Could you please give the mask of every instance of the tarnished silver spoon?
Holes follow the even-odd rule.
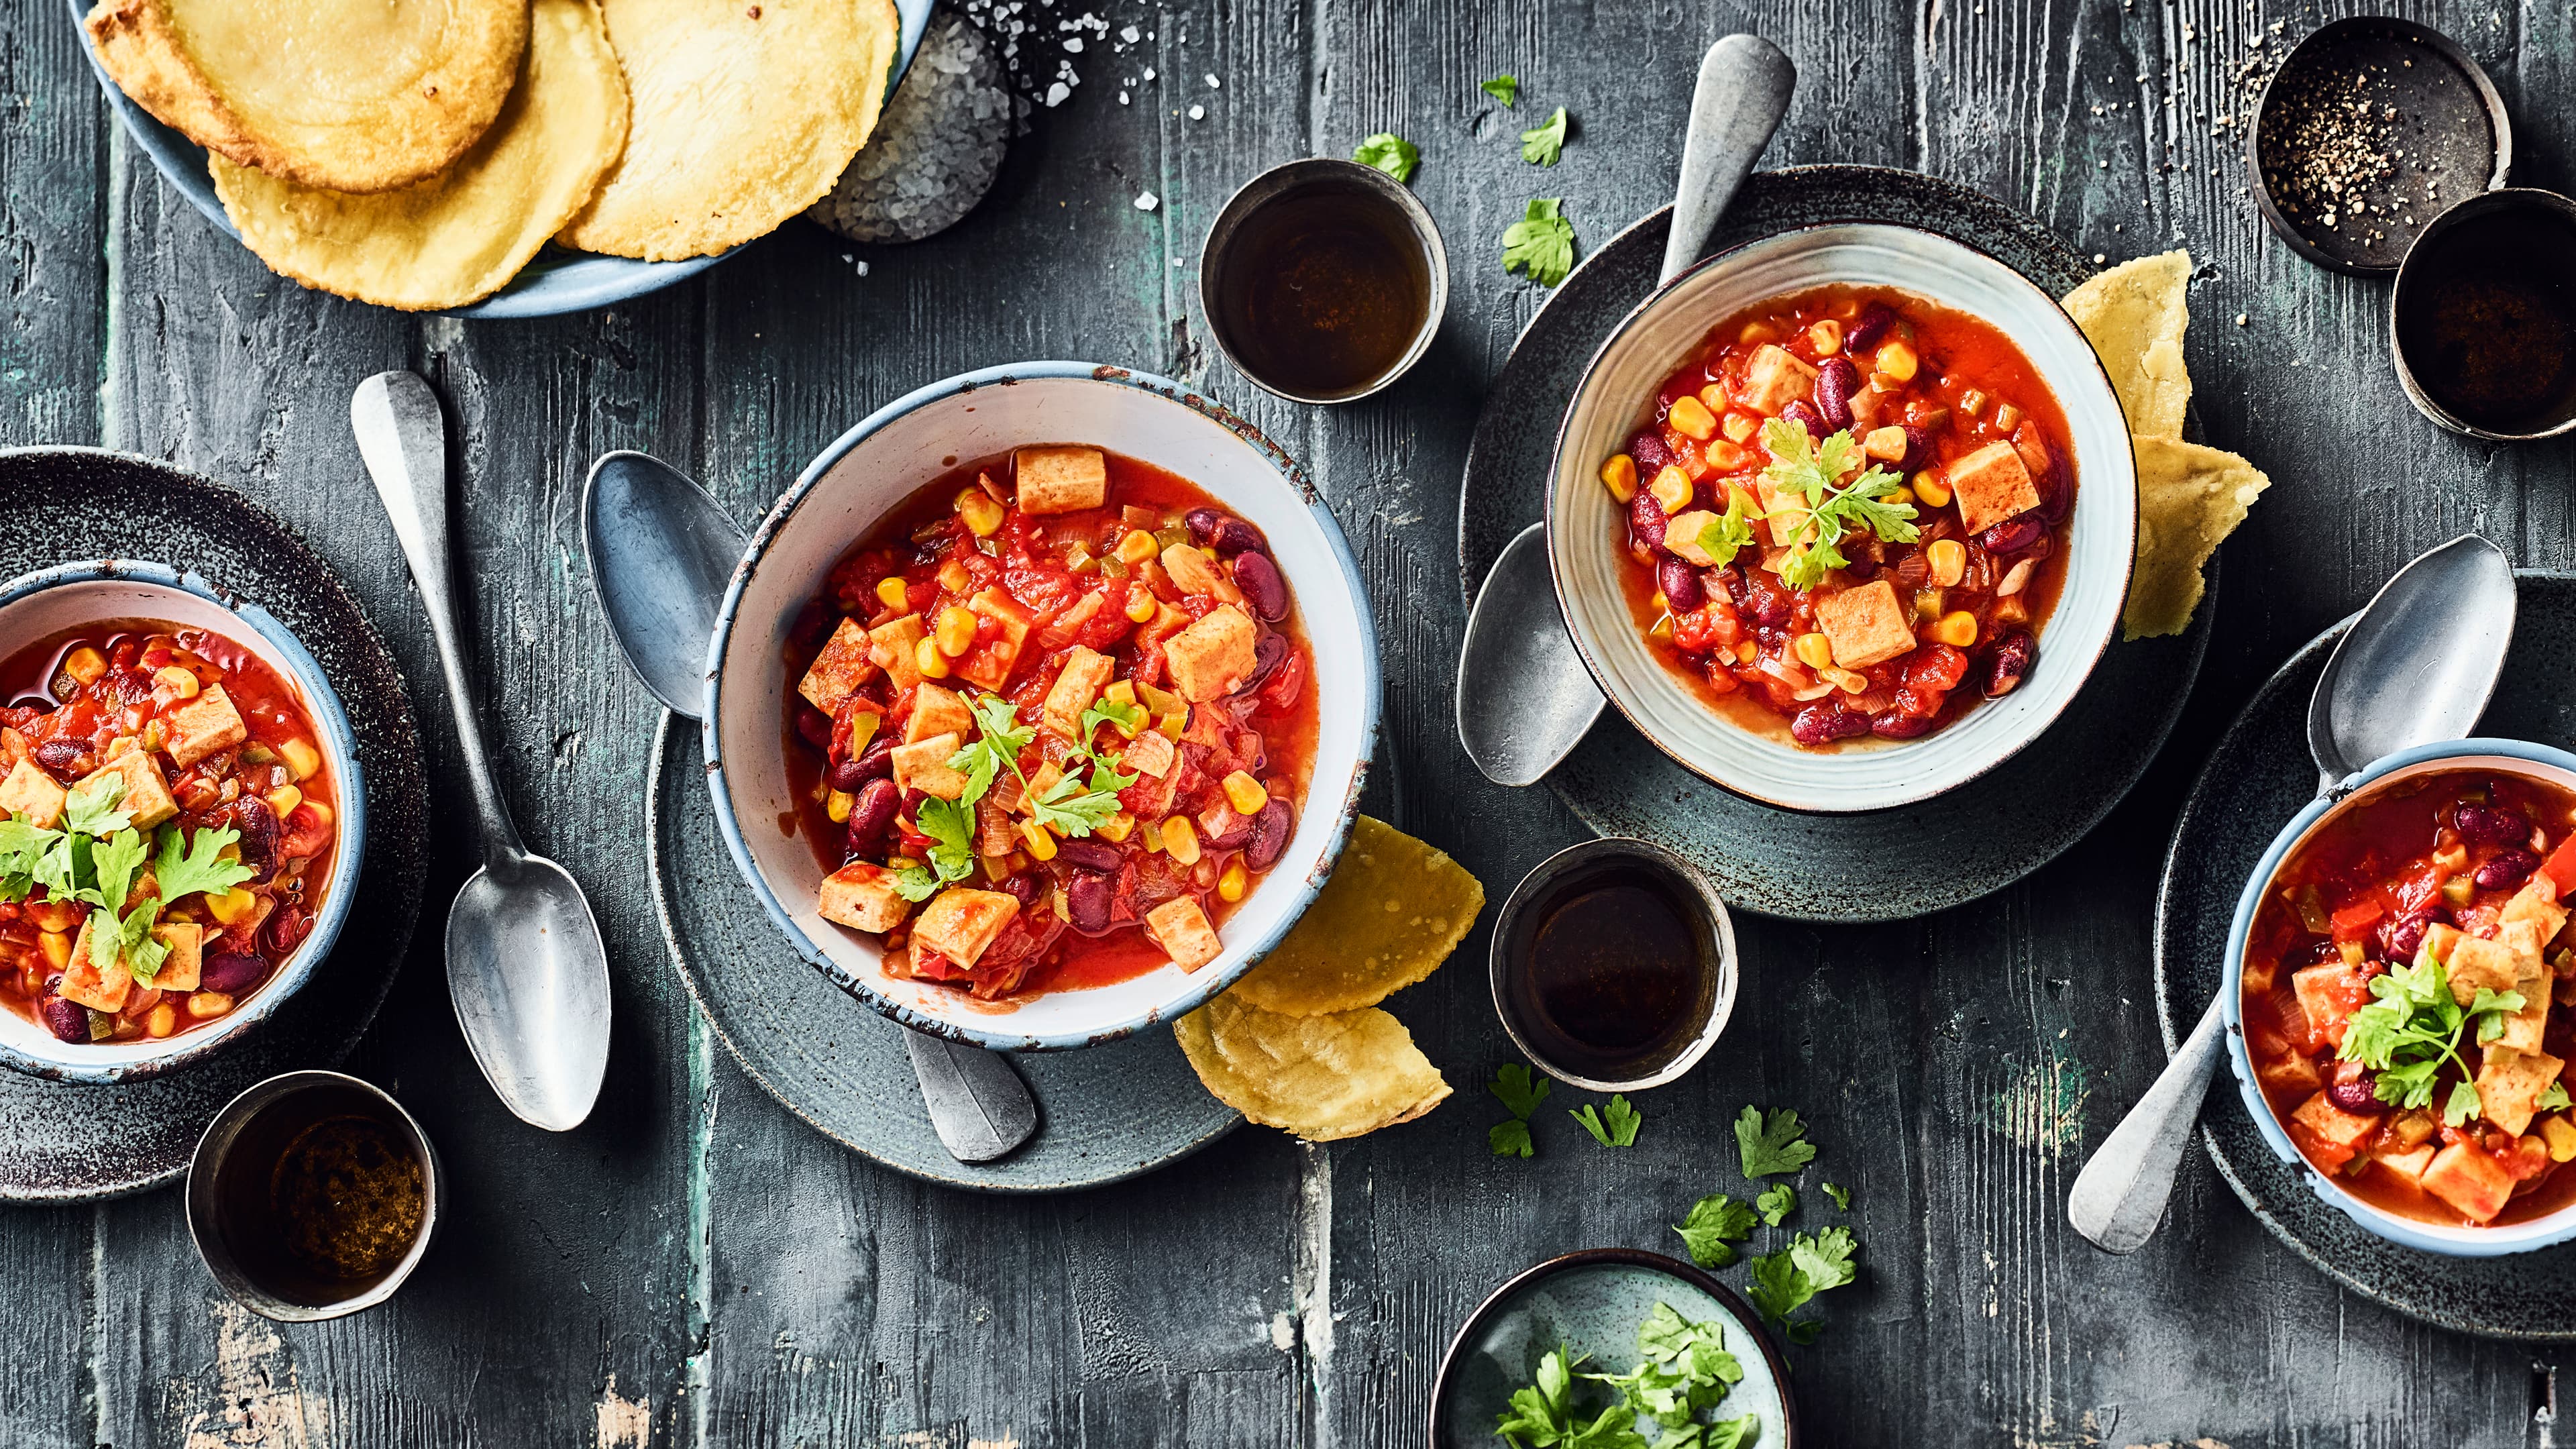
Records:
[[[2381,589],[2331,653],[2312,696],[2308,719],[2309,746],[2321,773],[2320,797],[2371,761],[2402,749],[2466,736],[2486,708],[2511,642],[2517,601],[2511,564],[2493,543],[2468,534],[2413,560]],[[2214,1000],[2154,1083],[2086,1163],[2070,1190],[2067,1217],[2080,1234],[2107,1251],[2126,1254],[2142,1246],[2157,1229],[2222,1048],[2221,1004]]]
[[[617,450],[596,460],[585,486],[582,531],[593,585],[620,650],[651,693],[684,719],[704,720],[709,648],[730,574],[745,551],[745,537],[717,502],[692,479],[647,454]],[[998,1160],[1028,1140],[1039,1127],[1035,1101],[1014,1067],[999,1053],[905,1028],[903,1033],[933,1127],[947,1151],[964,1163]]]
[[[1605,699],[1573,647],[1555,599],[1542,525],[1534,523],[1506,547],[1480,589],[1466,628],[1457,677],[1456,717],[1461,743],[1482,773],[1500,785],[1535,784],[1579,744],[1604,707]],[[1796,68],[1778,48],[1759,36],[1740,33],[1722,38],[1708,49],[1699,68],[1659,286],[1667,285],[1699,260],[1716,223],[1784,117],[1795,86]]]
[[[547,1130],[566,1131],[586,1119],[601,1087],[608,1055],[611,1005],[605,945],[581,888],[559,864],[524,849],[487,761],[454,612],[446,491],[445,431],[440,404],[425,381],[410,372],[392,371],[362,381],[351,401],[352,430],[419,590],[437,648],[483,842],[483,866],[465,883],[450,911],[444,944],[452,1002],[474,1059],[506,1106],[521,1119]]]

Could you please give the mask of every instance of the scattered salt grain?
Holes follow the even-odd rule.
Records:
[[[1149,190],[1139,194],[1134,200],[1133,205],[1138,211],[1151,212],[1159,206],[1159,198]]]
[[[2235,318],[2235,325],[2241,328],[2249,326],[2249,315],[2245,313],[2239,313]]]
[[[1130,24],[1121,29],[1119,33],[1122,41],[1129,44],[1133,44],[1139,41],[1141,33],[1137,26]]]
[[[1205,108],[1201,105],[1194,104],[1189,108],[1187,113],[1190,120],[1195,121],[1203,120],[1205,116]]]
[[[1154,68],[1149,66],[1143,70],[1143,79],[1147,82],[1152,82],[1156,80],[1157,74]]]
[[[1082,53],[1084,46],[1084,40],[1078,36],[1068,36],[1062,43],[1065,50],[1069,53]]]
[[[1128,91],[1122,90],[1118,93],[1118,102],[1123,106],[1130,104],[1130,95]]]
[[[1060,80],[1051,84],[1044,98],[1044,104],[1050,108],[1057,107],[1070,96],[1070,87]]]

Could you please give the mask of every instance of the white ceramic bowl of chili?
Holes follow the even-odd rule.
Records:
[[[2138,523],[2135,466],[2124,413],[2090,344],[2054,298],[2002,262],[1963,243],[1909,226],[1853,223],[1812,226],[1755,241],[1705,259],[1631,312],[1594,356],[1561,425],[1546,512],[1550,566],[1571,638],[1607,697],[1654,746],[1711,783],[1785,809],[1816,812],[1855,812],[1902,806],[1957,788],[2011,757],[2046,729],[2080,690],[2117,628],[2132,568]],[[1809,750],[1741,727],[1714,710],[1661,660],[1630,614],[1619,572],[1626,567],[1627,511],[1600,482],[1601,465],[1641,425],[1663,379],[1720,322],[1758,304],[1827,286],[1889,287],[1982,319],[2014,341],[2055,397],[2069,425],[2077,483],[2060,597],[2038,632],[2037,662],[2019,688],[1918,739],[1900,742],[1861,740],[1828,750]]]
[[[1179,384],[1150,374],[1080,362],[1036,362],[985,369],[931,384],[878,410],[815,458],[756,531],[727,591],[711,648],[703,746],[720,831],[758,900],[804,958],[854,997],[907,1026],[1001,1050],[1055,1050],[1100,1044],[1191,1011],[1247,972],[1298,918],[1333,868],[1349,830],[1376,739],[1381,681],[1371,616],[1357,564],[1325,503],[1289,457],[1244,421]],[[1312,650],[1319,725],[1309,784],[1288,849],[1219,927],[1223,955],[1192,973],[1169,964],[1114,985],[984,1002],[934,982],[886,976],[879,939],[822,920],[815,899],[825,873],[799,829],[786,758],[789,639],[800,613],[822,590],[832,566],[886,515],[961,459],[1043,442],[1079,442],[1136,458],[1185,478],[1262,531],[1294,597],[1294,616]]]

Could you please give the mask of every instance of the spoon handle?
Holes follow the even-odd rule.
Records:
[[[455,623],[446,492],[446,456],[444,420],[439,401],[426,382],[414,373],[396,370],[369,377],[358,386],[351,401],[351,421],[358,447],[402,548],[429,619],[456,724],[460,747],[489,859],[525,853],[490,769],[474,707],[472,687]]]
[[[2144,1245],[2158,1227],[2220,1052],[2222,1025],[2219,1003],[2215,999],[2150,1088],[2089,1159],[2073,1184],[2068,1200],[2068,1218],[2078,1232],[2105,1251],[2126,1255]]]
[[[1753,167],[1786,112],[1796,81],[1796,67],[1774,44],[1756,34],[1738,33],[1719,39],[1706,53],[1699,68],[1659,285],[1670,281],[1699,261],[1718,218]]]

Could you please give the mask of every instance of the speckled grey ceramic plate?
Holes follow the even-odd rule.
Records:
[[[1794,919],[1843,922],[1905,919],[1985,896],[2028,875],[2087,833],[2135,783],[2166,738],[2199,670],[2216,602],[2218,566],[2208,567],[2211,588],[2188,632],[2170,639],[2110,643],[2084,688],[2047,731],[2010,760],[1956,791],[1903,808],[1837,817],[1783,811],[1710,786],[1662,754],[1621,718],[1608,713],[1546,783],[1596,832],[1645,838],[1684,854],[1710,873],[1732,906]],[[1540,515],[1559,422],[1585,366],[1605,336],[1654,288],[1668,226],[1668,209],[1652,214],[1603,244],[1570,275],[1527,327],[1487,399],[1471,442],[1460,505],[1461,582],[1469,600],[1504,546]],[[2084,257],[2039,223],[1985,196],[1919,173],[1858,166],[1815,166],[1754,174],[1718,224],[1711,251],[1787,229],[1838,220],[1886,221],[1924,228],[1981,249],[2058,296],[2094,271]]]
[[[1640,1249],[1610,1248],[1573,1253],[1538,1265],[1505,1283],[1470,1315],[1443,1357],[1433,1395],[1429,1442],[1433,1449],[1487,1449],[1500,1443],[1493,1428],[1514,1390],[1533,1381],[1541,1356],[1560,1345],[1589,1359],[1586,1369],[1622,1373],[1638,1365],[1637,1328],[1660,1301],[1695,1324],[1715,1320],[1725,1324],[1725,1349],[1736,1357],[1744,1375],[1714,1412],[1721,1421],[1752,1413],[1762,1424],[1751,1449],[1788,1449],[1797,1442],[1795,1406],[1787,1367],[1751,1309],[1716,1279],[1687,1263]]]
[[[2284,824],[2314,797],[2317,773],[2304,741],[2307,704],[2327,657],[2349,623],[2348,619],[2309,642],[2259,690],[2221,740],[2195,785],[2169,849],[2159,898],[2154,954],[2159,1020],[2169,1054],[2218,989],[2233,914],[2247,878]],[[2357,1293],[2437,1326],[2488,1336],[2537,1341],[2576,1341],[2576,1243],[2497,1259],[2444,1257],[2410,1249],[2369,1234],[2320,1198],[2265,1144],[2238,1093],[2223,1085],[2211,1093],[2202,1117],[2204,1139],[2219,1170],[2261,1222],[2302,1257]],[[2474,734],[2524,739],[2564,747],[2576,742],[2576,668],[2563,643],[2576,633],[2576,575],[2521,571],[2514,645],[2493,701]]]
[[[0,578],[81,557],[150,557],[193,572],[261,604],[310,650],[346,708],[365,778],[368,833],[366,859],[340,946],[270,1020],[207,1060],[165,1076],[108,1086],[69,1085],[0,1070],[0,1201],[73,1201],[115,1196],[160,1185],[183,1174],[201,1131],[224,1105],[254,1082],[282,1072],[339,1064],[373,1017],[413,934],[428,866],[427,790],[417,730],[400,674],[363,612],[324,562],[273,516],[207,480],[150,459],[89,449],[26,449],[0,453]]]
[[[990,1164],[961,1164],[943,1149],[928,1119],[899,1025],[844,992],[797,954],[748,891],[717,829],[695,727],[666,714],[658,733],[648,787],[648,849],[656,905],[673,961],[697,1005],[743,1070],[793,1113],[843,1146],[911,1176],[960,1188],[1013,1193],[1066,1191],[1118,1181],[1178,1160],[1233,1130],[1243,1119],[1204,1091],[1168,1029],[1155,1029],[1085,1050],[1020,1054],[1012,1059],[1038,1101],[1041,1123],[1037,1138],[1010,1156]]]

